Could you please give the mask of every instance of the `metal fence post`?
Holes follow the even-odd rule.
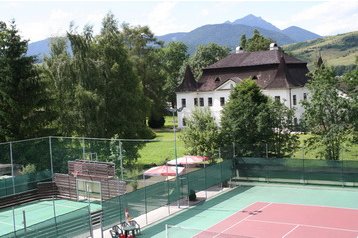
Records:
[[[52,149],[52,145],[51,136],[49,136],[49,148],[50,158],[51,170],[52,178],[54,174],[53,164]]]
[[[10,142],[9,147],[10,151],[11,167],[11,172],[13,187],[13,193],[14,195],[16,191],[15,190],[15,181],[14,176],[15,178],[14,172],[14,168],[13,157],[12,146],[12,142]]]

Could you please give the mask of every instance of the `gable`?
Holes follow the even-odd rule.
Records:
[[[216,89],[215,89],[216,91],[225,90],[230,90],[234,87],[236,86],[236,82],[234,82],[234,81],[230,79],[230,80],[227,81],[221,85]]]

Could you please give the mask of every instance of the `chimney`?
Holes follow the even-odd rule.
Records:
[[[244,51],[242,47],[241,46],[237,46],[239,47],[236,47],[236,54],[243,53]]]
[[[278,50],[279,48],[277,44],[278,43],[271,43],[270,46],[270,50]]]

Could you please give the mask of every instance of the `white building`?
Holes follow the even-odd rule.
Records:
[[[264,94],[282,102],[289,108],[295,108],[295,114],[294,122],[298,124],[304,110],[300,102],[308,98],[308,90],[305,86],[308,80],[307,74],[308,72],[307,63],[286,54],[273,43],[268,51],[251,52],[243,52],[239,46],[234,53],[221,60],[205,68],[201,77],[197,82],[188,66],[186,70],[184,80],[178,88],[176,93],[177,101],[177,107],[184,107],[182,111],[178,113],[178,128],[185,126],[185,118],[190,117],[192,112],[195,107],[209,107],[217,123],[220,123],[221,110],[229,98],[230,93],[232,88],[243,80],[250,78],[256,81]]]

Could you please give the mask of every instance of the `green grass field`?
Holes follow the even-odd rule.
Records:
[[[160,165],[165,163],[166,161],[174,159],[174,134],[172,130],[171,131],[172,122],[171,120],[167,120],[171,125],[166,124],[165,128],[162,130],[157,130],[156,133],[157,137],[155,138],[160,141],[147,143],[140,151],[140,156],[141,156],[138,160],[138,166],[141,167],[152,164]],[[311,136],[308,134],[299,135],[300,144],[300,148],[293,154],[292,158],[301,159],[303,158],[308,159],[317,159],[319,149],[312,150],[304,146],[304,141],[308,139]],[[342,152],[341,158],[344,160],[358,160],[358,145],[355,144]],[[186,154],[184,142],[180,138],[181,131],[176,131],[176,139],[177,155],[178,157],[182,156]]]

